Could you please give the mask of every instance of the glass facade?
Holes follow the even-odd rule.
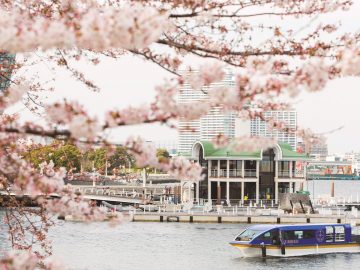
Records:
[[[10,84],[10,80],[14,64],[15,64],[15,55],[13,54],[4,53],[0,52],[0,91],[4,91],[9,85]]]

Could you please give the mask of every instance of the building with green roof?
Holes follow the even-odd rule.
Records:
[[[298,153],[292,150],[291,146],[285,143],[279,143],[273,147],[268,149],[262,149],[252,152],[241,152],[235,151],[231,146],[231,142],[228,147],[216,148],[210,141],[198,141],[193,144],[191,153],[183,153],[183,155],[201,164],[204,170],[204,180],[195,185],[194,192],[194,196],[198,202],[202,200],[211,200],[217,204],[224,203],[230,204],[252,202],[257,203],[265,202],[261,200],[277,202],[280,193],[291,193],[301,190],[306,179],[306,164],[309,160],[308,156],[304,154]]]

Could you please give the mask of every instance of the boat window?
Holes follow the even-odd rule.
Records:
[[[284,240],[294,240],[307,239],[311,239],[315,238],[315,231],[313,230],[297,230],[295,231],[284,231],[282,232],[282,236]]]
[[[303,238],[306,239],[314,239],[315,237],[315,231],[313,230],[305,230],[304,233]]]
[[[345,241],[345,228],[342,226],[335,226],[335,241],[337,242],[341,241]]]
[[[252,240],[255,236],[259,234],[262,231],[247,229],[238,236],[237,236],[235,240],[238,241],[248,241]]]
[[[282,236],[284,240],[296,240],[303,239],[304,237],[304,231],[300,230],[295,230],[297,231],[284,231],[282,232]]]
[[[326,242],[333,242],[334,238],[334,228],[331,226],[326,226]]]
[[[294,231],[295,240],[296,239],[303,239],[303,231]]]
[[[271,236],[271,232],[267,232],[263,234],[261,238],[264,240],[270,240],[272,235]]]

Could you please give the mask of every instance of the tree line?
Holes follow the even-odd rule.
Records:
[[[70,142],[64,143],[56,141],[48,145],[33,145],[23,152],[23,158],[32,164],[35,168],[39,168],[40,163],[53,161],[55,168],[65,167],[68,172],[77,173],[98,171],[97,172],[103,174],[107,171],[108,174],[117,174],[125,171],[126,169],[131,170],[137,169],[135,157],[127,151],[125,147],[119,146],[111,150],[105,147],[101,147],[94,149],[88,149],[84,150]],[[165,149],[159,148],[157,151],[157,156],[159,160],[165,160],[170,158],[169,152]]]

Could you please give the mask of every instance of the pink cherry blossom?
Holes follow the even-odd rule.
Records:
[[[69,123],[69,130],[74,138],[82,138],[91,139],[93,138],[102,130],[100,125],[96,119],[92,119],[87,117],[87,116],[80,114],[73,116],[70,122]]]
[[[115,127],[119,125],[128,124],[136,124],[145,122],[150,117],[149,114],[149,107],[146,105],[144,105],[140,107],[133,107],[131,106],[122,110],[116,111],[111,111],[107,112],[105,118],[106,122],[109,127]]]
[[[139,137],[135,138],[131,137],[126,141],[125,145],[129,148],[129,152],[134,155],[136,162],[137,166],[140,167],[144,167],[148,166],[157,167],[158,163],[158,160],[156,156],[156,149],[154,145],[146,142]]]
[[[49,20],[43,17],[31,16],[15,7],[9,10],[0,10],[0,29],[2,34],[0,40],[0,47],[4,50],[10,52],[24,52],[33,51],[39,48],[46,50],[53,48],[58,48],[69,49],[75,47],[100,51],[115,48],[123,48],[127,49],[144,48],[148,46],[158,38],[168,26],[167,17],[166,12],[160,12],[153,8],[137,4],[115,8],[106,6],[102,7],[94,5],[85,10],[78,10],[79,16],[73,19],[74,26],[70,24],[63,18],[59,17],[54,20]]]
[[[183,157],[175,157],[170,160],[169,164],[164,165],[163,167],[169,174],[177,179],[182,180],[192,181],[195,182],[199,181],[203,179],[202,172],[202,167],[197,163],[192,162],[187,159]]]
[[[341,74],[345,76],[359,76],[360,74],[360,49],[355,47],[350,47],[342,52],[341,56],[341,60],[339,62],[337,66],[341,70]]]
[[[3,95],[2,100],[4,103],[4,107],[7,107],[12,105],[16,103],[21,100],[23,96],[26,92],[30,90],[30,84],[26,83],[27,82],[23,82],[20,84],[14,84],[6,91],[4,97]]]
[[[202,87],[210,85],[212,83],[218,82],[222,80],[223,79],[225,74],[223,66],[220,62],[210,62],[212,63],[207,63],[200,66],[198,75],[195,71],[189,76],[188,81],[190,85],[193,89],[201,89]]]
[[[39,258],[33,253],[29,251],[23,251],[17,250],[19,251],[13,251],[7,254],[4,258],[0,259],[0,269],[13,270],[33,270],[40,269],[39,267],[41,262]],[[64,266],[59,260],[52,258],[53,259],[47,258],[44,262],[42,269],[49,270],[65,270]]]

